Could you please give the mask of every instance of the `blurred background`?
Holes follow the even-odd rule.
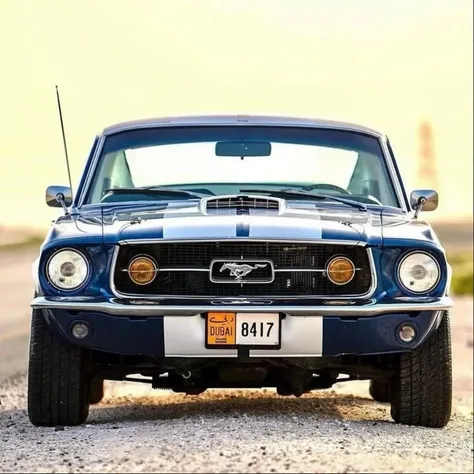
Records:
[[[1,202],[0,223],[0,313],[0,378],[25,368],[29,325],[29,305],[32,295],[31,265],[52,219],[61,214],[61,210],[48,208],[43,197],[47,185],[68,183],[54,85],[59,84],[74,185],[78,181],[95,134],[113,122],[152,116],[210,113],[277,114],[355,121],[384,131],[390,137],[408,189],[433,186],[441,193],[439,210],[421,216],[433,224],[447,250],[453,269],[453,291],[457,298],[453,337],[458,359],[464,362],[456,366],[456,388],[472,395],[472,307],[473,111],[473,0],[179,0],[0,0],[0,198]]]
[[[12,242],[37,233],[43,235],[51,221],[60,211],[45,207],[44,190],[48,184],[68,184],[54,88],[57,83],[60,89],[74,184],[78,181],[95,134],[105,126],[118,121],[151,116],[209,113],[266,113],[328,118],[359,122],[389,134],[409,189],[416,187],[434,187],[441,193],[439,210],[423,216],[433,222],[449,222],[447,229],[472,235],[473,183],[473,87],[472,0],[331,1],[313,0],[139,0],[83,0],[79,2],[55,0],[1,0],[0,5],[0,45],[2,69],[0,95],[0,196],[1,200],[0,243]]]

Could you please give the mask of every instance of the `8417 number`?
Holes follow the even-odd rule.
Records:
[[[241,326],[241,335],[246,338],[250,336],[264,338],[269,338],[271,334],[272,329],[276,323],[272,322],[252,322],[254,323],[243,322]]]
[[[280,321],[278,313],[237,313],[236,321],[237,325],[236,330],[236,345],[265,346],[278,346],[280,343]]]

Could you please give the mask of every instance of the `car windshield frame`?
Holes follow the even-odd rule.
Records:
[[[256,132],[257,138],[282,143],[289,143],[314,145],[320,147],[332,147],[344,150],[372,153],[379,158],[386,184],[394,200],[394,205],[383,203],[377,207],[389,207],[406,211],[406,198],[403,194],[403,190],[396,174],[382,137],[362,131],[342,128],[311,126],[270,124],[266,125],[258,124],[207,124],[203,125],[163,125],[144,127],[131,127],[102,135],[87,166],[87,174],[82,181],[76,197],[76,207],[102,205],[98,202],[90,202],[90,197],[101,162],[105,155],[113,151],[170,144],[242,139],[242,136],[252,139],[252,132]],[[122,203],[129,205],[130,200]]]

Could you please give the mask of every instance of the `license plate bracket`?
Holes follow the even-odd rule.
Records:
[[[205,347],[208,349],[237,349],[241,348],[250,349],[254,349],[277,350],[281,349],[281,327],[282,315],[278,313],[246,313],[224,312],[209,312],[204,315],[205,319]]]

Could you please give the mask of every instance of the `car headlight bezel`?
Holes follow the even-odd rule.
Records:
[[[434,255],[427,251],[421,250],[413,250],[403,254],[399,259],[396,268],[396,279],[398,284],[403,291],[409,294],[418,296],[427,294],[431,292],[437,288],[440,282],[442,277],[441,266],[438,260]],[[425,258],[429,258],[434,264],[437,272],[436,279],[432,280],[435,281],[426,289],[418,291],[407,285],[404,281],[402,275],[403,265],[407,263],[407,259],[416,255],[421,256]],[[414,264],[412,268],[417,267]],[[419,265],[423,267],[420,263]]]
[[[91,276],[91,265],[86,253],[76,248],[69,247],[65,247],[55,250],[49,257],[46,262],[45,269],[45,274],[48,282],[54,290],[68,293],[77,291],[83,288],[88,282]],[[57,272],[52,272],[51,266],[56,258],[62,253],[66,253],[67,251],[76,255],[76,260],[80,262],[83,266],[79,268],[80,272],[81,281],[73,286],[62,285],[58,283]],[[70,276],[62,274],[62,278],[73,278],[78,273],[76,272]],[[66,257],[60,267],[68,263],[70,263]],[[77,265],[75,265],[75,266],[77,270]]]

